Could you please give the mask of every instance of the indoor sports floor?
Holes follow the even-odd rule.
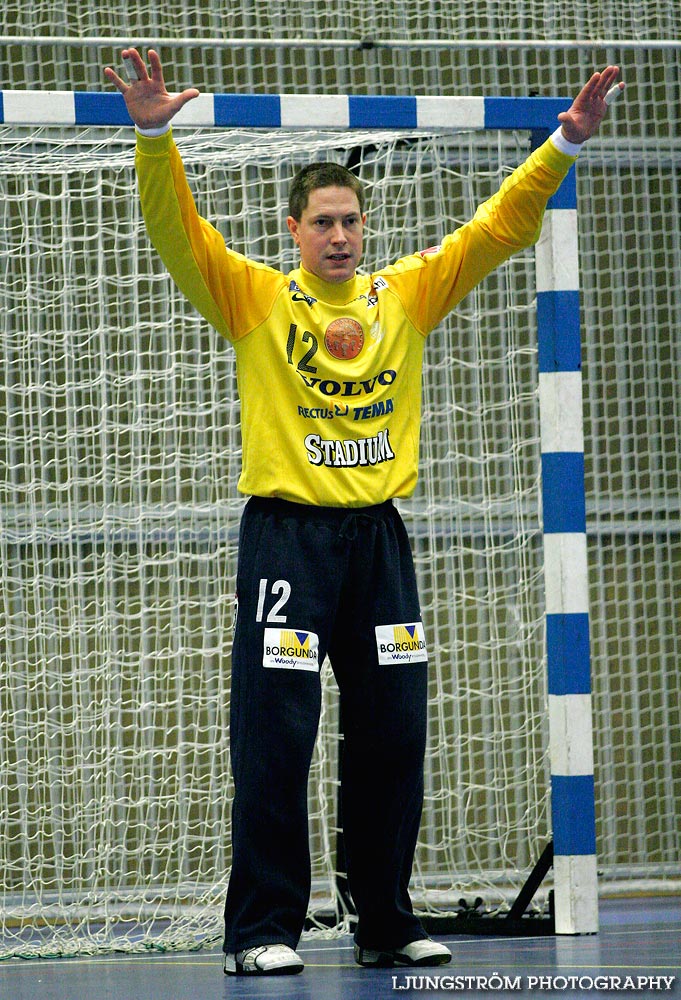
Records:
[[[376,1000],[403,995],[443,995],[512,997],[549,994],[573,997],[632,994],[640,998],[664,994],[681,998],[681,897],[659,897],[602,901],[599,935],[581,937],[538,936],[521,938],[454,935],[443,938],[454,952],[452,965],[428,970],[387,969],[365,970],[354,965],[351,938],[330,942],[304,941],[298,949],[307,966],[301,975],[248,979],[223,976],[218,949],[192,953],[94,958],[10,960],[0,963],[0,1000],[220,1000],[224,998],[272,998],[276,1000]]]

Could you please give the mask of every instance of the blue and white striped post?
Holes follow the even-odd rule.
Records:
[[[565,99],[543,98],[510,98],[402,96],[266,94],[201,94],[184,106],[173,119],[173,128],[221,127],[238,128],[365,129],[488,129],[525,130],[546,129],[549,120],[556,124],[556,115],[570,105]],[[0,124],[44,126],[132,126],[122,95],[117,92],[77,91],[20,91],[0,90]]]
[[[598,921],[587,576],[576,194],[574,169],[550,202],[536,253],[537,279],[539,380],[544,524],[544,547],[556,932],[566,934],[595,933]],[[203,94],[186,105],[173,120],[173,127],[417,129],[421,128],[530,130],[547,136],[557,124],[557,114],[570,106],[564,98],[386,97],[334,95],[279,95]],[[120,93],[0,91],[0,123],[42,126],[132,126]]]
[[[548,205],[541,236],[536,248],[539,378],[543,511],[552,816],[554,843],[555,924],[557,934],[595,933],[598,929],[598,906],[595,831],[595,808],[591,705],[587,555],[586,530],[576,191],[574,169]]]

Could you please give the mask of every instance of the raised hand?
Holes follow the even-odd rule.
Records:
[[[574,100],[569,110],[558,115],[558,119],[562,124],[562,132],[567,140],[574,143],[582,143],[596,133],[607,111],[606,97],[615,85],[620,69],[615,66],[608,66],[601,72],[594,73]],[[620,90],[624,89],[624,83],[619,82]]]
[[[199,91],[192,87],[176,95],[169,95],[165,85],[160,58],[154,50],[147,51],[151,75],[139,53],[134,47],[122,50],[122,58],[127,61],[132,75],[138,77],[127,84],[111,67],[104,68],[104,76],[123,94],[128,112],[137,126],[141,128],[158,128],[169,122],[173,117],[186,103],[199,95]]]

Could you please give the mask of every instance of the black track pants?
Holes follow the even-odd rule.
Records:
[[[232,657],[231,754],[235,791],[233,806],[233,864],[225,910],[225,952],[268,943],[298,944],[311,891],[307,807],[308,774],[318,726],[321,695],[319,668],[328,652],[339,688],[344,732],[342,806],[350,891],[359,915],[356,942],[368,948],[394,948],[426,935],[411,909],[408,888],[421,813],[426,726],[427,666],[411,550],[401,517],[390,502],[357,510],[311,507],[255,497],[248,502],[242,519],[237,580],[238,612]]]

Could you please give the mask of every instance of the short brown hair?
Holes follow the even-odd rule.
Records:
[[[315,189],[332,186],[347,187],[354,191],[357,196],[361,214],[364,210],[364,190],[360,180],[349,170],[336,162],[316,162],[303,167],[294,177],[289,188],[289,213],[296,221],[300,221],[303,212],[307,205],[310,193]]]

